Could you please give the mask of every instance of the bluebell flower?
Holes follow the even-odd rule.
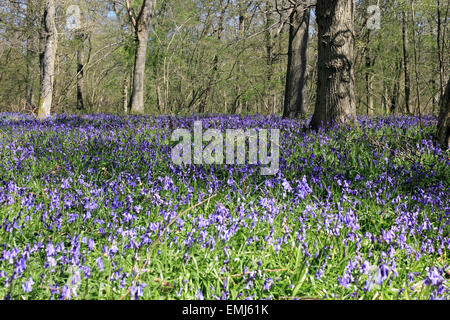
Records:
[[[34,282],[32,278],[33,277],[29,277],[26,282],[22,284],[22,288],[24,292],[28,293],[32,291]]]
[[[202,294],[201,290],[197,290],[196,296],[195,294],[196,299],[200,300],[204,300],[203,293]]]
[[[438,268],[434,267],[431,268],[427,267],[427,276],[425,280],[425,283],[426,285],[437,286],[443,283],[444,279],[441,275],[441,273]]]

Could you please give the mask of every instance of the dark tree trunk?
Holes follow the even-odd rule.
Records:
[[[38,118],[45,118],[50,116],[52,103],[54,82],[54,69],[55,65],[57,41],[55,21],[55,7],[54,0],[45,0],[41,24],[40,39],[40,94],[38,114]]]
[[[307,79],[307,52],[309,32],[309,22],[310,18],[309,7],[310,0],[302,0],[303,3],[298,6],[291,14],[290,19],[289,42],[288,53],[288,62],[286,78],[283,117],[295,117],[307,112],[308,108]]]
[[[356,107],[354,91],[354,30],[353,26],[354,16],[354,0],[334,0],[328,1],[322,0],[318,0],[316,7],[316,16],[318,27],[318,71],[317,96],[315,110],[310,124],[313,129],[317,129],[323,125],[327,126],[333,123],[341,123],[354,122],[356,117]]]
[[[444,93],[440,99],[440,111],[438,121],[437,131],[436,135],[437,139],[444,150],[448,149],[450,145],[450,78],[447,83],[446,88]]]

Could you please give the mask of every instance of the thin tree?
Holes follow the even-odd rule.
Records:
[[[318,28],[318,65],[317,96],[315,110],[310,125],[312,129],[316,129],[324,125],[326,126],[332,123],[343,123],[354,122],[356,117],[356,108],[354,88],[354,0],[334,0],[328,1],[322,0],[318,0],[316,7],[316,16]]]
[[[288,48],[288,61],[286,77],[283,117],[295,117],[307,112],[308,104],[307,83],[307,53],[309,33],[310,9],[310,0],[298,0],[296,6],[290,15],[289,43]]]
[[[55,5],[54,0],[45,0],[44,5],[41,22],[40,39],[40,94],[38,114],[38,118],[45,118],[50,116],[52,103],[54,80],[54,73],[56,53],[57,43],[57,35],[55,23]]]
[[[402,10],[402,34],[403,50],[404,62],[403,60],[404,72],[404,82],[405,102],[406,112],[411,114],[410,101],[410,82],[409,59],[409,52],[408,29],[408,22],[406,12]]]
[[[144,82],[145,70],[146,54],[148,39],[151,23],[153,17],[156,4],[156,0],[143,0],[139,13],[136,17],[133,10],[130,6],[130,1],[126,0],[127,11],[132,25],[134,29],[135,41],[136,46],[132,88],[130,99],[130,108],[132,114],[144,114]]]
[[[440,111],[439,115],[438,122],[436,137],[438,141],[444,150],[447,150],[450,146],[450,78],[447,83],[446,88],[444,93],[440,99]]]
[[[85,40],[89,36],[81,29],[77,31],[75,36],[77,48],[77,105],[77,109],[81,111],[85,111],[84,94],[84,67],[85,69],[84,57]]]
[[[33,49],[33,37],[34,25],[33,20],[35,12],[32,0],[27,0],[26,17],[27,34],[26,43],[26,89],[25,91],[27,108],[32,109],[34,108],[33,103],[33,83],[34,77],[33,68],[35,52]]]
[[[275,112],[274,94],[272,93],[270,89],[272,81],[274,69],[273,67],[274,59],[273,51],[274,45],[272,30],[273,20],[273,0],[265,0],[265,29],[264,33],[265,37],[266,59],[266,88],[268,89],[266,93],[266,105],[269,106],[270,114],[274,114]]]
[[[414,0],[411,1],[412,23],[413,47],[414,51],[414,66],[416,82],[416,93],[417,105],[416,109],[419,115],[420,123],[420,128],[423,129],[421,110],[420,97],[419,81],[418,66],[418,55],[416,43],[415,19],[415,15]]]

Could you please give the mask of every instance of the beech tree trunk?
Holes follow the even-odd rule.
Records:
[[[134,18],[129,11],[135,31],[135,40],[136,44],[135,59],[133,73],[133,81],[130,102],[130,109],[132,114],[144,114],[144,84],[145,68],[147,44],[151,22],[153,16],[156,3],[156,0],[144,0],[138,16]]]
[[[50,116],[52,103],[54,79],[54,73],[56,53],[57,43],[57,39],[55,21],[55,7],[54,0],[45,0],[41,23],[40,38],[40,45],[41,49],[40,56],[40,93],[38,115],[39,118],[45,118]]]
[[[436,135],[437,139],[444,150],[447,150],[450,146],[450,78],[447,83],[446,88],[444,93],[440,99],[440,111],[438,121],[437,131]]]
[[[318,71],[317,96],[315,110],[310,125],[312,129],[317,129],[323,125],[328,126],[333,123],[341,123],[354,122],[356,117],[356,107],[354,89],[354,30],[353,26],[354,16],[354,0],[334,0],[328,1],[322,0],[318,0],[316,7],[316,16],[318,27]]]
[[[288,50],[288,62],[286,78],[283,117],[295,117],[307,112],[308,106],[307,81],[307,53],[309,33],[309,25],[310,17],[309,8],[310,0],[300,0],[303,2],[292,13],[290,17],[289,43]]]

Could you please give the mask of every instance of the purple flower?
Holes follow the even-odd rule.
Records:
[[[270,277],[266,279],[265,280],[263,287],[263,290],[268,290],[272,287],[273,283],[273,281]]]
[[[31,278],[33,277],[29,277],[27,281],[26,282],[22,284],[22,287],[23,291],[28,293],[32,291],[33,288],[32,287],[34,283],[33,279]]]
[[[96,261],[97,265],[97,267],[98,267],[100,271],[104,271],[104,267],[102,258],[100,257],[98,257]]]
[[[389,272],[389,268],[384,264],[382,264],[380,268],[379,266],[377,273],[375,277],[375,283],[379,285],[381,285],[385,279],[387,279],[388,274]]]
[[[434,267],[430,268],[427,267],[427,276],[425,280],[425,284],[428,285],[437,286],[441,284],[444,280],[444,278],[442,277],[440,272],[438,268]]]
[[[203,294],[202,294],[201,290],[198,290],[195,296],[196,298],[196,299],[200,300],[204,300]]]
[[[132,287],[130,292],[130,296],[136,300],[138,300],[143,294],[143,288],[147,287],[146,286],[145,282]]]

